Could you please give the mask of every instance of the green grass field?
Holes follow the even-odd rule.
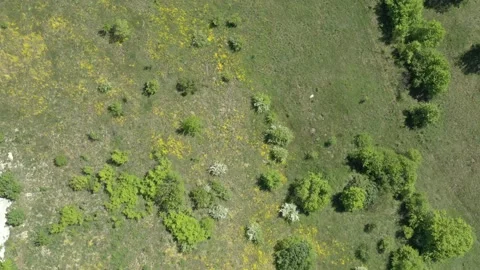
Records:
[[[476,239],[472,250],[463,257],[432,265],[433,269],[476,269],[480,263],[480,214],[478,194],[480,187],[480,131],[478,105],[480,101],[480,75],[465,75],[457,64],[460,56],[480,40],[480,0],[470,0],[466,5],[440,13],[427,9],[424,17],[438,19],[448,32],[439,50],[447,56],[453,74],[448,93],[433,100],[444,110],[439,124],[419,131],[406,128],[402,112],[416,102],[408,94],[403,82],[404,69],[395,64],[390,46],[383,43],[375,11],[377,1],[244,1],[150,1],[130,0],[39,1],[25,0],[0,2],[0,53],[0,130],[7,138],[0,146],[0,162],[12,151],[14,158],[14,172],[25,188],[16,205],[27,209],[26,224],[12,229],[6,248],[6,257],[14,260],[20,269],[160,269],[273,269],[273,247],[278,240],[295,233],[313,242],[319,269],[349,269],[363,264],[353,256],[359,244],[369,245],[370,259],[364,265],[371,269],[385,269],[389,255],[376,253],[376,241],[400,231],[398,210],[399,202],[385,195],[370,210],[351,213],[338,212],[331,206],[308,216],[301,215],[300,222],[289,224],[278,216],[278,209],[286,197],[288,184],[272,193],[259,190],[255,180],[266,166],[269,157],[261,134],[267,127],[262,116],[251,110],[251,96],[258,92],[268,93],[280,122],[294,130],[295,140],[287,147],[290,153],[287,164],[281,167],[290,183],[311,171],[324,173],[336,193],[342,190],[351,172],[346,163],[347,154],[354,149],[352,141],[356,134],[366,132],[372,135],[376,144],[402,151],[415,147],[424,155],[416,188],[425,193],[432,206],[464,219],[474,228]],[[205,170],[217,160],[228,165],[230,171],[219,180],[232,191],[232,198],[224,205],[230,209],[230,218],[218,222],[213,237],[189,253],[181,254],[156,213],[138,221],[126,220],[115,230],[103,205],[107,197],[104,193],[73,192],[68,186],[69,179],[87,165],[99,170],[115,148],[128,151],[130,159],[121,169],[142,176],[156,164],[148,156],[159,139],[164,141],[174,168],[184,178],[187,191],[212,179]],[[66,204],[78,204],[88,214],[97,213],[97,219],[52,237],[51,244],[36,248],[32,242],[36,231],[58,221],[58,211]],[[120,46],[97,33],[118,18],[127,20],[132,28],[132,37]],[[198,115],[204,122],[204,132],[198,137],[183,136],[177,133],[180,121],[191,115]],[[251,221],[258,221],[264,229],[265,243],[257,247],[245,240],[243,227]],[[216,16],[230,17],[237,14],[243,19],[237,28],[209,28],[209,20]],[[199,88],[197,93],[183,97],[175,89],[178,78],[194,78]],[[203,48],[191,48],[191,36],[196,30],[207,34],[209,45]],[[144,82],[159,79],[160,90],[150,98],[141,94]],[[229,36],[242,40],[243,50],[233,54],[226,45]],[[124,116],[113,118],[107,109],[114,101],[123,103]],[[67,167],[54,167],[53,159],[61,153],[70,159]],[[97,86],[108,80],[113,89],[105,94],[97,92]],[[304,160],[305,152],[318,150],[319,159]],[[371,234],[363,231],[366,223],[376,223],[377,227]],[[92,142],[86,135],[93,131],[101,140]],[[236,78],[227,83],[221,81],[226,73]],[[334,136],[337,142],[328,148],[323,145]]]

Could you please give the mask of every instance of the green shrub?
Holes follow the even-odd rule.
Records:
[[[294,269],[303,270],[308,270],[313,269],[315,262],[315,253],[310,243],[305,240],[295,237],[291,237],[278,241],[274,249],[274,257],[275,265],[277,270],[290,270]]]
[[[144,84],[143,90],[143,94],[146,96],[151,96],[155,94],[159,89],[159,84],[157,80],[150,80]]]
[[[422,49],[414,52],[408,67],[412,77],[412,85],[416,93],[415,95],[422,99],[430,99],[441,93],[446,92],[451,78],[450,70],[448,62],[443,55],[436,51],[431,49]]]
[[[120,117],[124,115],[123,106],[121,102],[115,102],[109,106],[108,109],[112,116],[115,117]]]
[[[263,242],[263,235],[262,230],[260,226],[257,222],[253,222],[246,226],[245,231],[245,235],[249,241],[253,242],[255,244],[259,244]]]
[[[38,247],[43,246],[45,246],[49,244],[51,240],[51,238],[49,234],[46,230],[42,229],[39,229],[35,234],[33,240],[33,244]]]
[[[96,132],[89,132],[91,133],[87,134],[88,139],[93,142],[94,141],[100,141],[101,138],[100,137]]]
[[[184,97],[185,96],[189,94],[194,94],[196,93],[198,89],[194,80],[191,79],[181,78],[177,81],[176,87],[177,91],[181,93]]]
[[[64,155],[59,155],[54,158],[54,162],[55,166],[59,167],[63,167],[67,165],[68,164],[68,160],[66,156]]]
[[[116,150],[114,150],[111,154],[111,160],[115,165],[120,166],[124,164],[128,161],[128,153],[124,151]]]
[[[388,15],[391,22],[392,28],[392,37],[395,42],[403,43],[408,34],[412,31],[411,30],[423,21],[423,0],[384,0]]]
[[[205,217],[200,220],[200,225],[205,231],[207,240],[208,239],[212,237],[213,231],[215,227],[215,220],[209,217]]]
[[[406,116],[405,124],[411,128],[422,128],[427,126],[438,123],[440,116],[440,108],[436,104],[430,103],[420,103],[413,107],[406,113],[407,117]]]
[[[129,27],[128,21],[121,19],[117,19],[114,24],[111,28],[109,32],[110,32],[110,35],[111,41],[115,42],[122,43],[130,38],[131,32],[130,25]]]
[[[211,20],[210,18],[210,27],[213,28],[219,27],[224,21],[224,19],[222,15],[216,15],[218,16],[214,16]]]
[[[206,34],[201,31],[196,31],[193,35],[191,45],[196,48],[201,48],[206,46],[207,44],[208,46],[208,38]]]
[[[63,232],[69,226],[77,225],[81,225],[83,223],[84,219],[82,211],[76,206],[72,205],[68,205],[63,207],[60,214],[60,219],[58,223],[51,226],[50,231],[51,234],[54,234]]]
[[[164,212],[175,211],[181,211],[185,209],[185,191],[184,182],[177,175],[170,173],[159,185],[157,188],[156,201],[160,211],[166,211]]]
[[[416,231],[421,230],[424,225],[430,214],[430,207],[426,199],[422,194],[418,193],[413,193],[412,195],[405,199],[402,207],[404,211],[404,215],[405,219],[407,225]]]
[[[195,136],[201,132],[203,124],[200,118],[192,115],[187,118],[180,123],[180,125],[179,132],[184,135],[186,135]]]
[[[217,220],[224,219],[225,219],[228,217],[229,209],[221,205],[216,205],[212,207],[211,207],[208,212],[211,217]]]
[[[395,242],[393,238],[391,237],[386,237],[388,238],[384,238],[378,241],[377,245],[377,249],[378,253],[382,254],[390,252],[391,250],[394,246]]]
[[[9,210],[6,216],[7,220],[6,223],[7,225],[15,227],[20,225],[23,224],[26,218],[26,216],[24,210],[20,208],[14,208],[14,209]]]
[[[109,92],[112,88],[112,85],[108,82],[102,82],[104,83],[100,83],[97,87],[97,90],[101,93],[105,93]]]
[[[9,259],[5,259],[4,261],[0,261],[0,270],[17,270],[18,268],[14,262],[13,260]]]
[[[300,179],[296,181],[293,185],[293,190],[292,195],[295,202],[304,212],[309,213],[316,211],[324,207],[330,202],[332,189],[327,181],[323,179],[322,175],[309,172],[307,176]]]
[[[474,241],[474,235],[472,227],[460,218],[454,218],[448,217],[445,211],[434,211],[433,215],[426,221],[425,228],[425,245],[424,247],[426,256],[434,260],[439,261],[455,257],[461,257],[472,248]]]
[[[278,119],[278,117],[276,113],[272,111],[270,111],[265,114],[265,123],[269,125],[272,125],[277,123]]]
[[[268,169],[267,171],[261,174],[258,180],[259,185],[262,189],[271,191],[279,187],[284,183],[286,182],[286,178],[282,173],[277,170],[273,169]]]
[[[73,176],[69,182],[69,184],[70,188],[74,191],[79,191],[86,190],[89,186],[90,182],[90,178],[87,176]]]
[[[18,199],[20,194],[22,190],[22,186],[20,183],[14,176],[10,171],[7,171],[0,175],[0,197],[3,198],[14,201]]]
[[[234,14],[228,18],[226,22],[226,26],[230,28],[236,28],[241,22],[242,21],[240,16],[238,14]]]
[[[197,187],[197,188],[191,191],[190,193],[190,197],[193,203],[195,209],[208,208],[213,205],[214,201],[215,203],[215,198],[212,193],[207,191],[204,187]]]
[[[257,113],[265,113],[270,111],[271,103],[271,97],[263,93],[256,93],[252,98],[252,106]]]
[[[377,184],[369,179],[367,176],[361,174],[355,173],[354,173],[350,175],[350,179],[347,184],[345,188],[346,189],[352,187],[356,187],[365,190],[366,194],[366,197],[364,203],[364,208],[367,208],[372,205],[376,201],[379,192]]]
[[[319,157],[319,153],[317,151],[313,150],[312,151],[306,152],[305,155],[305,160],[317,160]]]
[[[364,231],[365,233],[369,233],[373,232],[376,228],[377,227],[376,223],[369,223],[364,226]]]
[[[391,268],[389,269],[396,270],[423,270],[427,269],[424,263],[422,258],[419,254],[417,250],[407,245],[406,245],[393,252],[391,259]]]
[[[286,163],[288,156],[288,150],[279,146],[274,146],[270,149],[270,153],[269,153],[271,160],[272,160],[277,163],[283,164]]]
[[[180,212],[170,211],[163,220],[163,222],[169,232],[171,233],[178,243],[181,251],[187,251],[193,249],[199,243],[206,240],[208,237],[207,231],[203,228],[201,223],[196,219],[186,214]]]
[[[429,21],[424,21],[420,24],[414,28],[412,30],[410,34],[407,38],[407,42],[415,41],[419,42],[422,46],[432,48],[438,46],[443,39],[445,35],[445,30],[441,24],[435,20]]]
[[[405,156],[417,164],[421,164],[423,160],[423,158],[419,150],[412,148],[413,149],[409,149],[405,154]]]
[[[292,140],[293,140],[294,136],[291,130],[288,128],[284,126],[280,125],[271,125],[269,129],[265,132],[265,142],[269,144],[276,145],[283,147],[287,146]]]
[[[241,51],[242,47],[243,47],[243,43],[242,42],[239,38],[235,37],[229,37],[227,42],[228,46],[232,52],[237,52]]]
[[[362,244],[358,246],[358,247],[355,251],[355,257],[364,263],[366,263],[370,258],[370,252],[369,248],[366,244]]]
[[[361,133],[357,135],[356,135],[354,139],[354,145],[358,148],[365,148],[373,146],[373,140],[369,134],[365,133]]]
[[[329,138],[324,144],[325,147],[331,147],[337,144],[337,138],[334,136],[333,136]]]
[[[346,211],[352,212],[356,210],[360,210],[364,208],[365,204],[366,196],[366,192],[364,189],[357,187],[349,187],[342,192],[340,196],[340,202],[341,200],[343,206]]]
[[[90,166],[86,166],[82,168],[82,173],[87,176],[93,176],[95,173],[94,168]]]
[[[289,222],[294,222],[299,221],[299,213],[295,204],[291,203],[284,203],[279,211],[282,217],[286,219]]]
[[[414,229],[408,226],[402,226],[402,231],[403,235],[407,240],[411,239],[414,235]]]
[[[212,190],[211,191],[214,195],[216,197],[220,199],[225,201],[230,199],[231,195],[229,190],[223,186],[220,182],[216,181],[209,181],[208,187]]]

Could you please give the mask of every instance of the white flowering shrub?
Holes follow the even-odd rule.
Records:
[[[291,222],[295,222],[299,220],[299,213],[295,204],[291,203],[284,203],[279,211],[284,218],[288,221]]]
[[[255,110],[257,113],[261,113],[268,112],[270,109],[271,104],[271,100],[269,96],[260,92],[252,97],[252,105]]]
[[[211,207],[208,212],[211,217],[217,220],[223,219],[227,218],[229,210],[225,207],[220,205],[216,205],[212,207]]]
[[[227,165],[224,164],[219,162],[216,162],[208,168],[207,172],[213,176],[219,176],[223,175],[227,173],[228,169]]]
[[[363,266],[358,266],[353,269],[357,270],[368,270],[368,268]]]
[[[262,242],[263,240],[263,236],[261,228],[259,224],[255,222],[251,222],[246,228],[245,234],[246,234],[247,239],[255,244],[258,244]]]

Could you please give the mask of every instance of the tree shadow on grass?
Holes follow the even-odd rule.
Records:
[[[378,24],[382,34],[382,36],[380,40],[388,45],[392,42],[393,34],[393,24],[388,14],[388,10],[386,5],[383,1],[379,1],[379,2],[375,7],[375,13],[377,17]]]
[[[443,13],[449,10],[452,6],[458,7],[464,2],[466,2],[463,0],[426,0],[425,3],[425,7],[433,9],[437,11],[438,12]]]
[[[345,209],[340,199],[341,193],[341,192],[338,193],[333,195],[331,201],[331,205],[337,213],[338,212],[345,212]]]
[[[475,44],[466,52],[461,56],[458,63],[465,75],[472,74],[480,74],[480,44]]]

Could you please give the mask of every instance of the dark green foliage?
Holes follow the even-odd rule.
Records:
[[[256,113],[265,113],[270,111],[271,103],[271,97],[266,94],[262,93],[258,93],[253,96],[252,97],[252,106]]]
[[[18,226],[24,223],[26,216],[24,210],[20,208],[15,208],[8,211],[8,212],[6,216],[7,220],[6,224],[14,227]]]
[[[209,234],[198,220],[186,214],[180,212],[170,211],[163,220],[163,222],[168,231],[171,233],[178,243],[181,251],[187,251],[193,249],[199,243],[206,240],[210,236]],[[205,221],[203,225],[206,226]]]
[[[97,86],[97,90],[101,93],[105,93],[109,92],[112,88],[111,84],[108,82],[104,82],[102,83]]]
[[[364,263],[366,263],[370,258],[370,251],[369,247],[365,244],[362,244],[358,246],[358,247],[355,251],[355,257]]]
[[[197,188],[191,191],[190,193],[190,197],[192,200],[195,209],[208,208],[214,204],[215,200],[215,198],[213,194],[205,189],[204,187],[197,187]]]
[[[128,153],[124,151],[121,151],[117,149],[118,150],[114,150],[111,154],[111,160],[115,165],[120,166],[124,164],[128,161]]]
[[[200,118],[196,116],[192,115],[187,118],[180,123],[180,125],[179,132],[184,135],[196,136],[197,134],[201,132],[203,124]]]
[[[393,238],[391,237],[387,237],[378,241],[377,245],[377,249],[378,253],[382,254],[390,252],[393,247],[394,247],[395,242]]]
[[[440,116],[440,108],[436,104],[430,103],[424,103],[422,102],[413,107],[405,113],[406,117],[405,123],[408,127],[413,128],[421,128],[434,124],[438,123]]]
[[[429,205],[426,199],[423,194],[417,193],[413,193],[412,195],[405,199],[403,206],[402,206],[404,214],[405,219],[405,223],[415,231],[420,231],[428,218],[431,210]]]
[[[59,167],[63,167],[67,165],[68,164],[68,160],[66,156],[64,155],[59,155],[54,158],[54,162],[55,166]]]
[[[194,94],[196,93],[198,89],[194,80],[185,78],[180,78],[177,83],[176,86],[177,91],[181,93],[184,97],[185,96],[189,94]]]
[[[151,96],[155,94],[159,89],[159,84],[157,80],[150,80],[144,84],[143,90],[143,94],[146,96]]]
[[[312,247],[310,243],[305,240],[295,237],[290,237],[277,242],[275,249],[274,255],[275,265],[277,270],[308,270],[313,269],[315,262],[315,254]]]
[[[109,106],[108,109],[112,116],[115,117],[120,117],[124,115],[123,108],[123,106],[121,102],[115,102]]]
[[[410,34],[407,38],[407,42],[417,41],[424,47],[434,48],[438,46],[443,39],[446,33],[444,28],[439,22],[435,20],[429,21],[424,21],[414,28],[412,30]]]
[[[228,18],[226,22],[226,26],[230,28],[236,28],[241,22],[242,21],[240,16],[238,14],[234,14]]]
[[[417,250],[407,245],[406,245],[393,252],[391,259],[391,270],[423,270],[427,269],[422,259]]]
[[[70,188],[74,191],[78,191],[85,190],[89,187],[90,182],[90,178],[87,176],[80,176],[76,175],[78,176],[73,176],[69,182],[69,184]]]
[[[84,217],[82,211],[76,206],[72,205],[68,205],[68,206],[63,207],[60,213],[60,219],[58,223],[52,225],[50,229],[50,233],[53,234],[60,233],[64,231],[69,226],[77,225],[81,225],[84,221]]]
[[[130,38],[131,32],[130,25],[129,27],[128,21],[121,19],[117,19],[114,24],[109,30],[110,38],[111,41],[114,42],[122,43]]]
[[[270,159],[277,163],[283,164],[286,163],[288,156],[288,150],[282,147],[278,146],[274,146],[270,149],[269,156],[270,154]]]
[[[227,42],[228,46],[232,52],[238,52],[242,50],[243,44],[241,40],[237,37],[229,37]]]
[[[205,231],[207,240],[208,239],[210,239],[213,233],[215,226],[215,220],[209,217],[205,217],[200,220],[200,225]]]
[[[185,206],[185,190],[184,183],[177,174],[170,173],[159,185],[157,189],[156,199],[155,200],[158,207],[160,211],[168,212],[169,211],[180,211],[184,210]]]
[[[425,244],[424,248],[426,256],[434,260],[439,261],[455,257],[461,257],[472,248],[474,241],[473,231],[472,227],[460,218],[454,218],[448,217],[445,211],[434,211],[433,215],[426,221],[425,228]]]
[[[18,199],[20,194],[22,190],[22,187],[20,183],[9,170],[0,175],[0,197],[3,198],[14,201]]]
[[[385,4],[392,28],[393,33],[391,33],[394,41],[397,42],[403,43],[406,37],[411,31],[415,27],[422,22],[423,18],[423,0],[384,0]]]
[[[365,204],[366,196],[367,194],[365,190],[361,188],[352,186],[345,189],[343,191],[340,196],[340,200],[342,203],[344,210],[352,212],[356,210],[360,210],[364,208]]]
[[[461,67],[463,72],[466,74],[480,74],[480,44],[475,44],[471,46],[471,48],[460,57],[460,61],[459,63]]]
[[[42,229],[39,229],[35,234],[33,240],[33,244],[38,247],[47,245],[51,242],[51,238],[49,234],[46,230]]]
[[[364,232],[366,233],[370,233],[374,231],[377,226],[376,223],[369,223],[365,225],[364,228]]]
[[[215,195],[214,196],[220,199],[225,201],[230,199],[231,195],[229,190],[223,186],[220,182],[211,180],[213,181],[209,181],[209,187],[211,188],[211,192]]]
[[[270,169],[263,173],[262,173],[258,180],[258,182],[261,188],[267,190],[271,191],[281,186],[286,180],[285,176],[280,172],[278,170]]]
[[[432,8],[439,12],[445,12],[452,7],[459,7],[463,4],[469,2],[466,0],[425,0],[425,7],[430,8]]]
[[[201,31],[197,31],[193,34],[192,38],[192,42],[191,45],[196,48],[201,48],[206,46],[207,44],[208,46],[208,39],[206,34]]]
[[[287,127],[280,125],[271,125],[269,129],[265,132],[265,142],[269,144],[276,145],[283,147],[287,146],[292,140],[293,140],[294,136],[291,130]]]
[[[328,182],[324,180],[322,175],[309,172],[306,176],[302,178],[297,180],[293,185],[292,199],[296,205],[300,207],[304,212],[309,213],[316,211],[324,207],[330,202],[332,190]]]

